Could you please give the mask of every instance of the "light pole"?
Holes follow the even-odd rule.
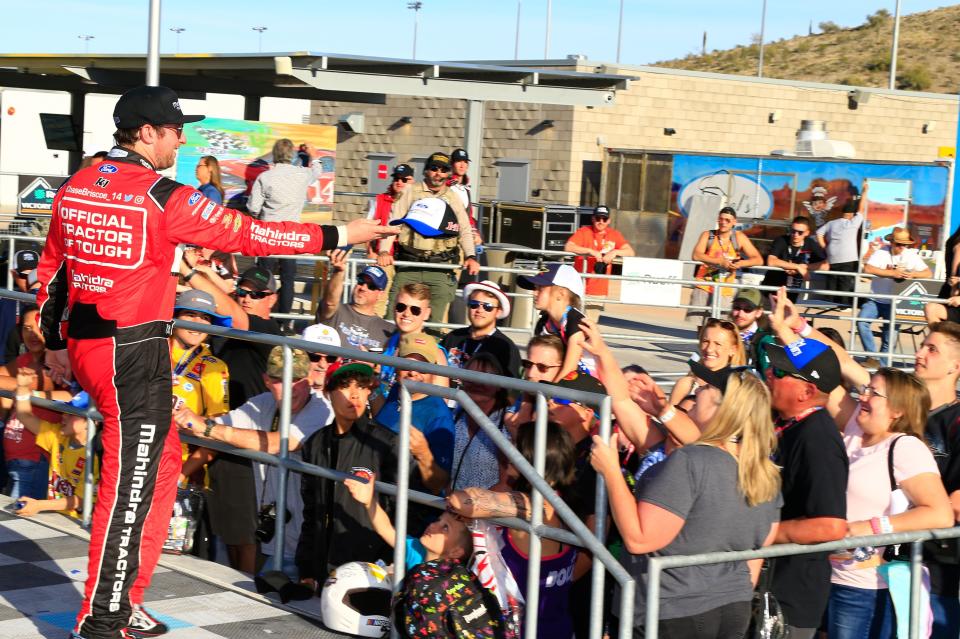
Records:
[[[620,0],[619,18],[618,25],[617,50],[616,53],[616,63],[619,64],[621,57],[621,49],[623,29],[624,4],[624,0]]]
[[[765,21],[767,1],[763,0],[762,8],[761,23],[759,50],[758,77],[763,77],[764,47],[765,25]]]
[[[85,53],[89,53],[89,41],[96,38],[92,35],[79,35],[78,38],[85,41]]]
[[[517,16],[516,20],[515,43],[515,54],[514,59],[518,61],[519,57],[520,26],[521,10],[521,4],[522,0],[517,0]]]
[[[545,37],[544,59],[549,59],[549,54],[551,23],[552,0],[547,0],[546,22]]]
[[[898,47],[900,20],[901,1],[897,0],[896,4],[893,36],[889,80],[889,89],[894,89],[895,85],[897,65]]]
[[[408,2],[407,8],[415,12],[415,16],[413,38],[412,59],[416,59],[417,40],[419,20],[419,12],[423,5],[422,1],[415,1],[413,2]]]
[[[268,28],[264,26],[258,26],[256,27],[252,27],[252,30],[258,32],[258,52],[262,52],[262,35],[264,31],[268,30]]]
[[[148,30],[146,76],[146,85],[151,86],[159,86],[160,64],[161,9],[161,0],[150,0],[149,5]]]
[[[185,28],[181,27],[174,27],[169,29],[172,33],[173,31],[176,35],[176,53],[179,54],[180,52],[180,34],[186,30]]]

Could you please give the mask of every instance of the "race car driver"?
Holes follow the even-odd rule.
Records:
[[[175,271],[179,262],[178,244],[187,242],[223,251],[257,255],[314,253],[348,244],[360,244],[394,234],[396,230],[362,219],[343,226],[261,222],[208,200],[199,192],[156,173],[174,165],[178,147],[185,142],[183,124],[201,120],[203,116],[184,116],[176,92],[164,87],[140,86],[122,95],[114,110],[116,145],[101,164],[78,171],[63,184],[54,201],[51,226],[38,268],[40,323],[53,354],[48,362],[52,369],[71,369],[76,379],[94,398],[104,418],[101,480],[93,519],[85,593],[73,636],[90,639],[153,636],[166,630],[158,623],[141,630],[142,602],[166,536],[180,468],[180,445],[176,428],[171,428],[171,368],[168,340],[176,288]]]

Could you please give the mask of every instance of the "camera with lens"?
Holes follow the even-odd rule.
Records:
[[[276,530],[276,503],[270,503],[262,507],[257,516],[257,527],[255,531],[256,539],[262,543],[269,543],[274,537]],[[285,524],[291,520],[292,516],[290,511],[286,509],[285,516]]]

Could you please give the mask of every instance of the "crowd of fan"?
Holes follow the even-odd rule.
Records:
[[[638,365],[621,369],[597,327],[582,311],[585,283],[575,268],[561,263],[519,281],[532,292],[540,318],[523,353],[497,326],[511,315],[510,297],[493,281],[470,282],[462,289],[469,325],[441,335],[424,325],[446,313],[447,291],[437,309],[433,286],[398,272],[390,289],[387,259],[360,271],[353,289],[344,296],[347,251],[335,250],[315,320],[297,333],[307,342],[358,349],[356,361],[293,349],[289,448],[292,457],[359,478],[343,482],[312,475],[288,474],[285,514],[277,512],[279,469],[203,446],[185,446],[181,483],[204,493],[206,505],[192,551],[279,585],[265,565],[276,553],[276,536],[283,538],[282,576],[312,597],[333,569],[350,562],[392,561],[394,499],[376,489],[373,480],[396,483],[401,381],[409,380],[461,388],[528,461],[534,460],[536,397],[458,376],[455,368],[610,395],[615,423],[609,443],[598,437],[599,417],[592,405],[550,398],[544,479],[588,527],[596,526],[594,489],[599,475],[607,485],[610,523],[604,543],[638,581],[634,619],[617,619],[613,583],[606,583],[605,629],[612,637],[623,623],[644,636],[647,557],[757,548],[774,543],[815,543],[855,536],[953,526],[960,505],[960,407],[955,390],[960,371],[960,324],[935,322],[915,358],[915,373],[887,367],[871,373],[847,354],[839,335],[808,326],[783,288],[766,313],[758,290],[743,289],[730,300],[730,318],[705,321],[689,374],[664,390]],[[490,637],[522,633],[523,615],[517,603],[526,581],[530,537],[526,531],[483,526],[483,519],[531,516],[530,484],[510,463],[470,413],[437,397],[414,393],[410,437],[410,488],[446,499],[445,513],[412,503],[405,538],[409,589],[452,574],[474,579],[464,568],[480,542],[497,565],[500,594],[482,616],[465,614],[454,596],[442,606],[399,605],[394,623],[411,637],[433,622],[449,628],[485,624]],[[907,549],[860,547],[850,551],[668,569],[662,577],[659,629],[667,637],[741,637],[750,622],[754,588],[774,593],[792,637],[811,637],[822,627],[833,637],[892,637],[907,619],[900,602]],[[0,322],[18,318],[0,388],[16,391],[3,429],[8,494],[16,498],[21,516],[50,509],[81,515],[86,419],[30,406],[37,394],[85,409],[90,402],[63,370],[48,368],[33,306],[3,303]],[[182,433],[244,449],[279,453],[284,360],[282,347],[219,338],[178,326],[170,337],[175,420]],[[181,264],[176,319],[278,335],[282,326],[269,317],[279,298],[274,273],[258,264],[238,273],[231,257],[188,246]],[[592,556],[581,548],[544,538],[538,612],[538,637],[587,637]],[[960,559],[955,542],[929,543],[923,560],[931,578],[927,611],[934,637],[955,637],[960,626]],[[450,367],[446,376],[363,362],[362,351]],[[19,288],[27,291],[37,256],[21,251],[12,264]],[[544,504],[543,522],[567,528],[551,504]],[[699,248],[708,257],[715,238],[731,230],[722,225]],[[435,153],[427,170],[441,174],[444,162]],[[215,158],[203,158],[201,170],[216,175]],[[388,295],[390,322],[378,313]]]

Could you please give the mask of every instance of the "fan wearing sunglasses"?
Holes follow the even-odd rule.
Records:
[[[714,318],[709,318],[700,331],[698,349],[691,361],[699,361],[706,369],[714,371],[730,366],[741,366],[746,364],[746,356],[744,347],[737,328],[733,322]],[[680,404],[683,399],[694,392],[701,384],[701,380],[691,370],[691,374],[679,379],[670,394],[670,404],[675,405]]]
[[[391,225],[401,226],[400,236],[379,243],[378,264],[382,267],[393,265],[394,261],[414,262],[462,266],[471,277],[479,272],[475,243],[469,217],[458,194],[451,190],[447,183],[451,172],[451,159],[446,153],[436,152],[429,157],[424,166],[423,181],[405,187],[391,207]],[[403,286],[410,283],[424,283],[432,289],[434,318],[438,321],[444,321],[450,304],[455,298],[456,278],[452,270],[426,269],[415,266],[397,266],[391,293],[390,308],[394,305]]]
[[[521,360],[521,366],[523,379],[533,382],[548,382],[553,380],[557,372],[562,366],[565,349],[563,341],[559,336],[547,334],[535,336],[528,342],[526,349],[526,358]],[[516,400],[514,404],[506,409],[505,425],[514,436],[519,425],[535,419],[535,396],[522,393]]]
[[[394,319],[397,329],[389,338],[384,349],[384,355],[396,355],[401,341],[404,335],[424,332],[424,325],[431,315],[431,287],[421,283],[411,283],[403,286],[396,298],[393,308]],[[371,403],[375,415],[383,404],[384,399],[388,398],[396,380],[397,371],[393,366],[383,365],[380,371],[380,390],[374,396]],[[448,366],[447,353],[438,345],[436,363],[444,366]],[[449,378],[437,377],[435,383],[439,385],[449,385]]]
[[[498,329],[496,320],[504,320],[510,315],[511,307],[510,300],[496,282],[488,281],[467,284],[464,288],[463,297],[467,304],[469,326],[453,330],[444,337],[441,344],[447,351],[450,366],[463,368],[472,355],[482,349],[494,350],[505,355],[508,373],[515,376],[520,368],[520,354],[516,344]]]
[[[766,265],[784,270],[767,271],[762,286],[785,286],[789,288],[803,288],[805,282],[809,281],[811,273],[818,270],[829,270],[825,251],[813,235],[813,223],[810,218],[802,215],[794,218],[787,233],[775,239],[766,260]],[[789,293],[790,299],[795,302],[800,293]]]
[[[315,395],[324,398],[323,391],[325,383],[327,370],[340,359],[337,356],[311,352],[307,352],[310,363],[310,372],[308,378]],[[333,328],[324,324],[315,324],[305,328],[301,335],[302,339],[326,345],[340,347],[342,344],[339,333]]]

